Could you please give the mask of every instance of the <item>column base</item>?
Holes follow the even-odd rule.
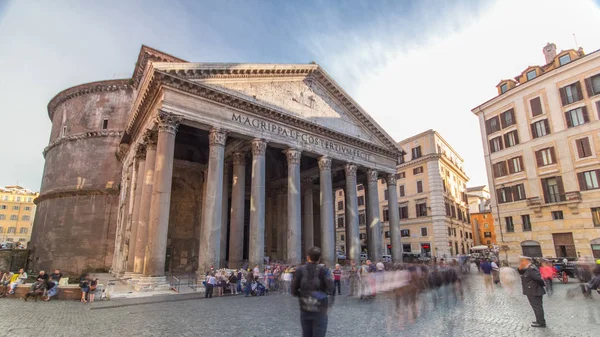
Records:
[[[132,284],[135,290],[140,292],[155,291],[159,291],[170,290],[170,286],[165,276],[154,277],[150,277],[142,276]]]

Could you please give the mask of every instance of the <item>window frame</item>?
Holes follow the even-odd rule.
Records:
[[[537,77],[537,73],[536,69],[531,69],[533,70],[528,71],[526,74],[527,81],[530,81],[536,78]],[[533,73],[533,77],[529,78],[531,77],[529,76],[532,72]]]
[[[568,54],[564,54],[558,57],[559,65],[560,66],[566,65],[567,64],[571,62],[572,62],[570,54],[566,53]],[[563,63],[563,60],[566,58],[565,57],[569,60]]]
[[[532,231],[531,221],[529,213],[524,215],[521,215],[522,224],[523,228],[523,231]]]
[[[575,147],[577,151],[577,157],[580,159],[591,157],[594,155],[592,148],[589,137],[585,137],[581,138],[575,139]]]
[[[552,220],[564,220],[564,214],[562,210],[558,210],[556,211],[552,211],[551,214]]]
[[[424,189],[423,188],[423,181],[421,180],[417,180],[416,183],[416,188],[417,194],[422,193],[423,193]]]
[[[512,216],[506,216],[505,218],[504,216],[505,224],[505,228],[507,233],[511,233],[514,232],[514,222]]]
[[[581,106],[567,111],[564,113],[566,122],[567,128],[571,128],[586,124],[590,122],[589,117],[586,106]],[[573,117],[573,113],[576,113],[575,118]]]
[[[420,228],[421,230],[421,237],[426,237],[430,236],[428,234],[428,228],[426,227],[422,227]],[[423,234],[423,230],[425,230],[425,234]]]
[[[600,189],[600,170],[591,170],[589,171],[577,172],[577,177],[579,185],[581,191],[586,191],[591,190]]]
[[[552,133],[551,131],[549,122],[547,118],[545,118],[536,121],[530,124],[530,127],[533,139],[540,138],[548,135]]]

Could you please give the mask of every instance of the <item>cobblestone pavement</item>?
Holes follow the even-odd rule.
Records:
[[[251,336],[300,336],[299,314],[297,301],[289,295],[273,294],[268,296],[247,298],[237,296],[208,299],[197,299],[183,294],[185,300],[147,304],[148,299],[115,300],[91,305],[65,301],[41,302],[36,303],[13,299],[0,299],[0,336]],[[328,336],[494,336],[600,336],[600,296],[596,295],[594,300],[586,300],[580,295],[570,300],[566,299],[566,290],[576,288],[576,283],[555,285],[555,294],[553,298],[543,297],[548,329],[531,329],[530,324],[534,317],[525,297],[517,290],[513,295],[499,285],[493,293],[485,294],[481,276],[472,274],[465,285],[465,299],[459,302],[450,297],[446,301],[443,295],[434,307],[431,293],[424,294],[419,316],[414,323],[401,324],[397,316],[392,317],[394,301],[385,297],[370,301],[339,296],[329,318]]]

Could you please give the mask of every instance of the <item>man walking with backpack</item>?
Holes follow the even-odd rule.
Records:
[[[333,304],[334,297],[332,295],[335,289],[333,279],[329,270],[325,267],[317,264],[321,257],[321,250],[317,247],[309,248],[307,259],[307,263],[296,270],[292,282],[291,289],[292,295],[299,298],[300,309],[301,313],[301,324],[303,333],[302,337],[323,337],[326,335],[329,309]]]

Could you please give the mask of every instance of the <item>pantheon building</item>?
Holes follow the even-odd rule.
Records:
[[[263,266],[266,261],[302,262],[306,249],[316,245],[322,249],[324,263],[331,266],[336,260],[333,191],[344,188],[346,201],[346,248],[349,259],[360,261],[357,183],[366,186],[368,249],[371,260],[381,260],[382,235],[377,187],[379,180],[394,186],[396,167],[401,150],[393,139],[317,64],[263,64],[191,63],[143,45],[131,78],[89,83],[63,90],[49,102],[48,111],[52,126],[49,145],[44,149],[45,167],[32,238],[34,268],[49,270],[57,268],[69,273],[88,271],[110,271],[159,283],[169,273],[204,272],[211,267],[240,267],[244,264]],[[397,207],[390,207],[389,215],[393,260],[402,259]],[[388,188],[390,204],[397,203],[396,188]]]

